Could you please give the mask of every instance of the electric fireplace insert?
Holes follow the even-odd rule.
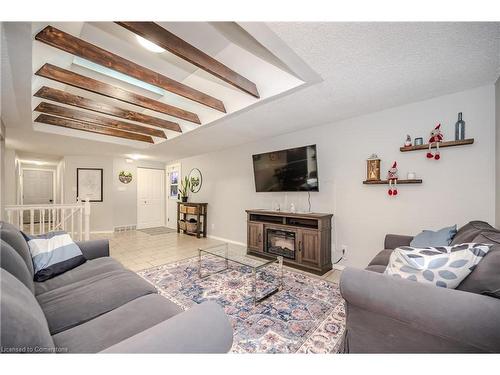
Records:
[[[267,228],[267,237],[265,252],[272,254],[282,256],[289,259],[295,259],[296,232],[278,229]]]

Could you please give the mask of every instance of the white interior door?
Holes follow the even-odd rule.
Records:
[[[140,229],[164,226],[165,198],[165,185],[164,172],[163,170],[143,168],[137,168],[137,228]]]
[[[54,171],[50,170],[34,169],[23,169],[22,176],[23,179],[22,184],[23,189],[22,202],[25,205],[36,205],[34,204],[44,205],[53,204],[55,197],[54,182],[55,176]],[[29,222],[29,210],[24,213],[24,223]],[[39,223],[39,212],[35,211],[34,221]]]

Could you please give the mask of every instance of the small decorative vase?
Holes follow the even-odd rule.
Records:
[[[455,139],[456,141],[465,139],[465,121],[462,120],[462,112],[458,113],[458,119],[455,125]]]
[[[182,202],[184,203],[188,201],[188,196],[182,196],[181,199]]]

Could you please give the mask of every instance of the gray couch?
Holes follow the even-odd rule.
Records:
[[[0,222],[1,244],[0,248],[1,352],[7,352],[106,353],[225,353],[231,348],[233,337],[231,325],[222,308],[212,302],[203,303],[185,311],[168,299],[159,295],[154,287],[136,274],[128,270],[109,256],[108,240],[89,241],[78,243],[87,261],[80,266],[44,282],[33,282],[33,266],[27,244],[22,235],[13,225]]]
[[[387,234],[385,241],[385,248],[373,259],[365,270],[347,268],[342,274],[340,284],[341,292],[346,302],[346,331],[343,343],[343,351],[347,353],[429,353],[500,352],[500,232],[485,222],[473,221],[460,228],[453,240],[452,244],[471,242],[491,243],[495,245],[468,277],[455,289],[440,288],[415,282],[383,275],[393,249],[399,246],[409,245],[413,237]]]

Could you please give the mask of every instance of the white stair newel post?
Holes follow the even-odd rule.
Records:
[[[85,239],[87,242],[90,238],[90,217],[91,209],[89,199],[87,198],[84,203],[84,207],[85,225]]]
[[[18,213],[18,226],[20,230],[23,230],[23,210],[20,210]]]

